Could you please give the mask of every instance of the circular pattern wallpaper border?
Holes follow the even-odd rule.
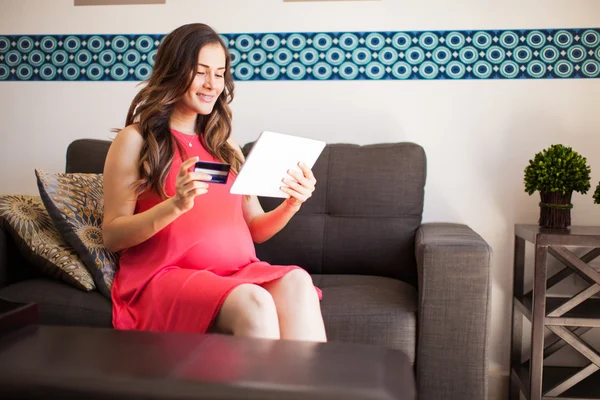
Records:
[[[600,28],[584,29],[441,31],[365,32],[259,33],[229,33],[220,35],[230,50],[232,57],[232,73],[236,81],[307,80],[385,80],[546,79],[600,78]],[[0,35],[0,81],[143,81],[150,76],[158,48],[165,34],[108,35],[94,34],[90,35]]]

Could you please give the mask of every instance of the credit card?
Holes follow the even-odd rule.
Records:
[[[230,164],[210,162],[199,161],[195,163],[195,167],[194,171],[204,173],[209,175],[213,178],[208,182],[223,184],[227,182],[228,175],[230,170]]]

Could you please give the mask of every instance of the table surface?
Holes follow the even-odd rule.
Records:
[[[69,398],[83,395],[87,398],[135,399],[139,398],[168,399],[214,398],[223,399],[394,399],[411,400],[416,399],[411,365],[405,353],[379,346],[339,343],[316,343],[296,341],[243,338],[216,334],[157,333],[135,331],[122,331],[99,328],[45,326],[31,325],[0,336],[0,394],[23,394],[23,388],[27,387],[28,398],[46,397],[51,394]]]
[[[574,226],[564,229],[543,228],[537,225],[523,224],[515,224],[515,235],[535,244],[548,245],[579,246],[593,247],[600,244],[600,226]]]

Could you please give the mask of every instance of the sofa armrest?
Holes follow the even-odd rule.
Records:
[[[1,288],[7,285],[9,280],[9,276],[8,263],[9,265],[8,256],[9,246],[12,245],[12,241],[8,234],[4,229],[2,221],[0,219],[0,288]]]
[[[417,351],[416,363],[419,399],[440,400],[488,399],[488,345],[490,314],[490,270],[491,248],[482,237],[465,225],[444,223],[429,223],[421,225],[417,232],[415,246],[418,274],[418,289],[419,301]]]

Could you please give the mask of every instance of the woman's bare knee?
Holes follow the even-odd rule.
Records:
[[[279,329],[277,313],[274,301],[269,292],[259,286],[251,284],[243,284],[232,290],[225,300],[220,311],[216,324],[219,330],[241,336],[248,336],[268,338],[279,338]]]

